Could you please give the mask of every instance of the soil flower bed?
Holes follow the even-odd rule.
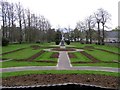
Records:
[[[49,57],[52,58],[59,58],[59,54],[60,53],[56,52],[54,53]]]
[[[6,78],[3,78],[2,81],[3,86],[8,86],[6,87],[15,86],[25,86],[40,85],[56,84],[71,83],[78,83],[87,84],[100,86],[104,87],[108,87],[116,89],[118,88],[118,77],[112,76],[97,75],[93,74],[84,75],[82,74],[33,74],[35,75],[30,75],[18,76],[14,76]]]
[[[72,48],[54,48],[51,50],[56,51],[76,51],[76,49]]]
[[[33,46],[29,46],[34,50],[40,49],[40,46],[36,45],[31,45]]]
[[[75,54],[71,53],[68,53],[70,59],[71,58],[77,58]]]

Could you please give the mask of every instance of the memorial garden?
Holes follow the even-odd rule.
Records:
[[[77,87],[82,88],[79,90],[84,90],[85,86],[87,89],[94,88],[97,90],[118,90],[119,86],[119,82],[120,76],[119,78],[120,71],[119,73],[120,65],[120,39],[119,41],[120,25],[112,29],[106,25],[111,19],[111,15],[108,11],[101,8],[97,9],[94,13],[89,16],[82,21],[81,20],[77,22],[75,28],[70,28],[70,26],[63,27],[57,26],[59,27],[52,27],[52,25],[48,19],[42,15],[38,15],[34,13],[29,9],[25,9],[20,3],[12,3],[2,0],[4,1],[0,1],[1,10],[0,13],[1,14],[0,19],[1,19],[0,24],[2,23],[0,30],[1,45],[0,48],[0,73],[1,85],[3,89],[16,89],[20,88],[27,89],[33,89],[37,88],[37,90],[46,88],[64,86],[68,85],[70,89],[70,87],[74,89],[74,85],[78,85]],[[61,90],[61,87],[60,88],[57,90]]]

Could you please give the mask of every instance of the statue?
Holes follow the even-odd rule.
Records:
[[[64,37],[62,32],[62,39],[60,45],[61,46],[65,46],[64,41]]]

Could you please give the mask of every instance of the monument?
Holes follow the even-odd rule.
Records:
[[[62,40],[61,38],[60,46],[65,46],[64,41],[64,37],[62,32]]]
[[[60,44],[60,48],[65,48],[65,45],[64,36],[62,32],[62,38]]]

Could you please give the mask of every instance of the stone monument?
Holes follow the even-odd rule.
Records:
[[[65,48],[65,45],[63,33],[62,34],[62,38],[60,44],[61,47],[59,48]]]

